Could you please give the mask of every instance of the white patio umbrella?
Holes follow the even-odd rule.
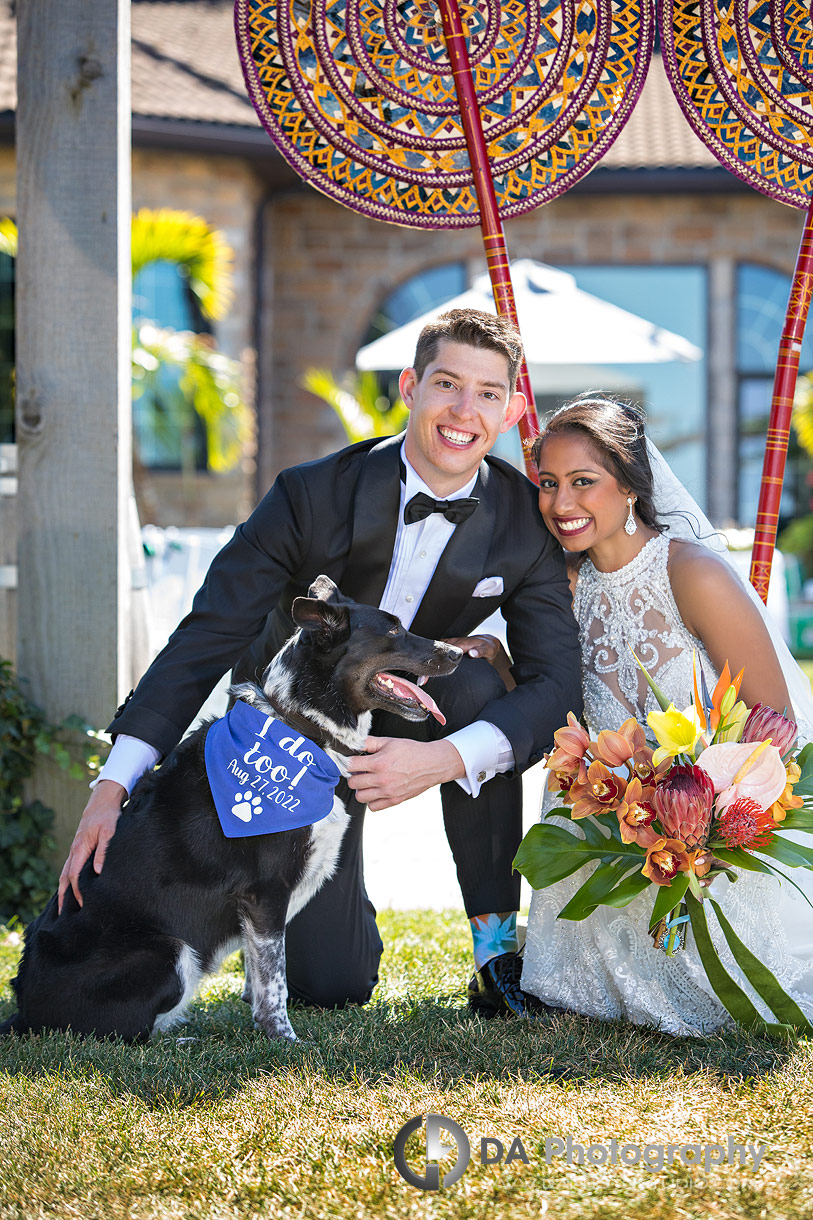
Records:
[[[675,361],[692,362],[702,358],[702,350],[684,338],[578,288],[573,275],[532,260],[517,260],[511,269],[519,320],[531,379],[535,386],[556,379],[556,366],[623,364],[636,364]],[[496,313],[488,274],[477,276],[469,290],[361,348],[355,360],[360,370],[396,370],[408,366],[414,357],[416,340],[423,326],[445,311],[456,308],[473,308]]]

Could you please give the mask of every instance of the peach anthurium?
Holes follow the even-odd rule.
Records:
[[[570,798],[573,802],[571,817],[575,820],[614,809],[618,801],[623,797],[626,786],[625,779],[612,771],[600,761],[596,760],[591,763],[587,770],[587,784],[574,784],[569,793]]]
[[[641,870],[642,874],[657,885],[669,885],[679,871],[692,871],[690,855],[681,841],[662,837],[647,847],[647,859]]]
[[[741,795],[755,800],[763,809],[769,808],[784,792],[787,781],[787,774],[778,750],[767,740],[760,743],[720,743],[711,745],[700,754],[697,764],[710,776],[714,786],[718,814]]]

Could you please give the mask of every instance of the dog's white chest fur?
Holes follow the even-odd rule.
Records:
[[[326,817],[312,827],[309,854],[303,875],[290,897],[286,922],[299,912],[318,890],[335,872],[342,841],[349,819],[344,804],[339,797],[334,795],[332,811]]]

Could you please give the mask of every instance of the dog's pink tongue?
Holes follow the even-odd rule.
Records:
[[[381,673],[380,678],[391,680],[395,692],[405,698],[410,695],[429,711],[431,715],[437,719],[441,725],[445,725],[446,719],[431,696],[423,689],[403,678],[387,673]]]

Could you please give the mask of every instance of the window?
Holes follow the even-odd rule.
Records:
[[[646,412],[648,432],[677,476],[704,509],[707,503],[706,431],[707,427],[707,274],[704,266],[594,266],[568,267],[579,288],[686,339],[700,351],[700,359],[628,364],[611,363],[596,371],[610,378],[610,385],[590,384],[583,389],[603,388],[641,403]]]
[[[563,268],[576,282],[577,288],[646,320],[654,326],[677,334],[695,346],[697,358],[628,364],[590,361],[590,334],[584,333],[577,363],[542,363],[531,368],[539,418],[581,391],[601,391],[638,402],[646,408],[650,433],[679,477],[703,507],[707,501],[705,448],[706,435],[707,383],[705,351],[707,340],[707,274],[703,266],[593,266]],[[423,272],[404,283],[388,297],[365,338],[366,343],[445,303],[468,288],[465,263],[451,263]],[[500,437],[494,452],[523,468],[522,451],[516,428]],[[572,327],[578,332],[578,313]]]
[[[453,262],[430,268],[407,280],[388,296],[373,319],[363,340],[362,346],[436,308],[463,292],[467,287],[465,263]]]
[[[781,335],[790,292],[791,277],[774,269],[754,264],[741,264],[737,274],[737,364],[739,433],[738,440],[739,475],[738,486],[738,515],[741,522],[753,524],[756,517],[774,377]],[[780,530],[793,517],[807,512],[810,495],[807,479],[810,461],[791,432],[780,510]],[[809,329],[803,341],[799,368],[802,373],[813,370],[813,338]]]
[[[189,469],[205,470],[207,465],[206,432],[202,421],[185,407],[185,400],[179,384],[181,373],[177,367],[167,365],[159,368],[151,378],[147,389],[133,400],[133,421],[134,443],[139,461],[148,468],[172,470]],[[206,329],[183,276],[176,264],[164,260],[147,265],[134,279],[132,308],[134,324],[149,321],[161,328],[200,333]]]

